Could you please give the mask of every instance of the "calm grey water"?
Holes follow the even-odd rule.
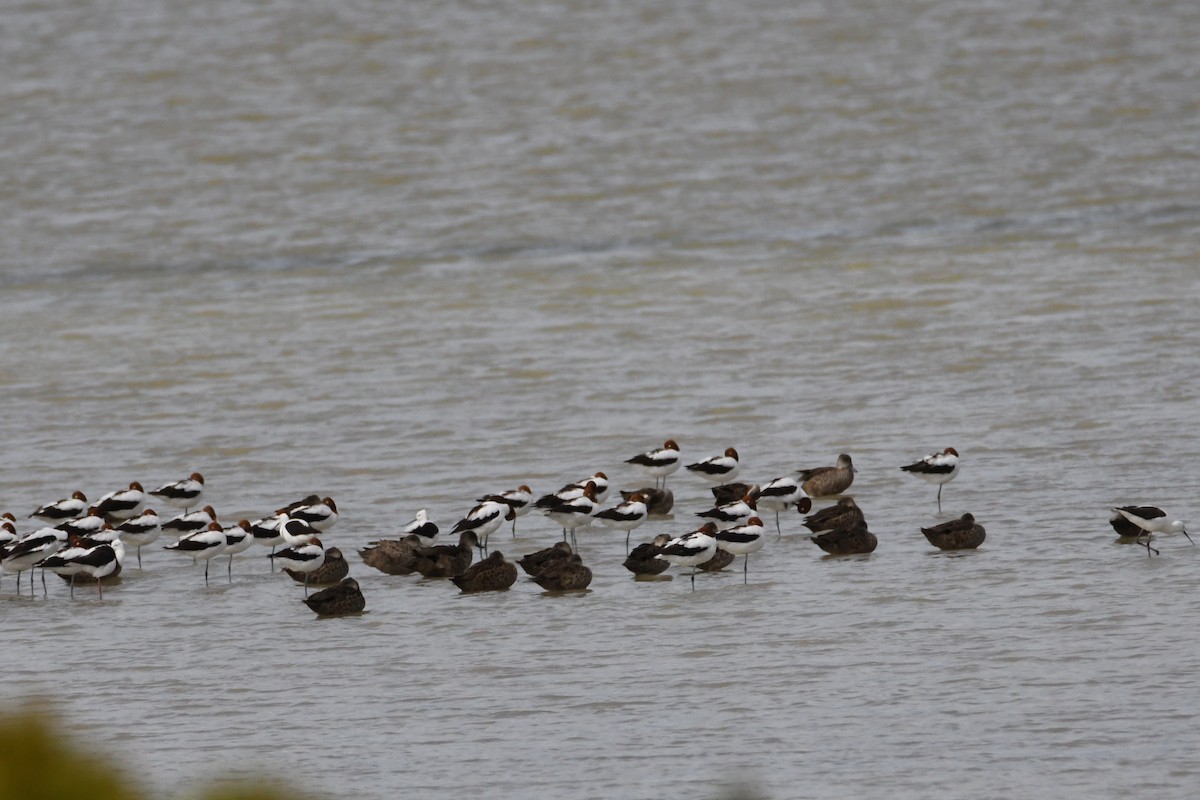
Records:
[[[882,540],[872,557],[824,560],[791,515],[749,571],[648,584],[628,579],[619,533],[585,532],[581,549],[597,575],[586,596],[548,597],[525,581],[502,595],[459,596],[449,583],[377,575],[349,555],[370,613],[318,622],[256,548],[234,562],[233,580],[204,587],[200,569],[155,548],[100,602],[92,589],[16,599],[11,575],[0,581],[4,710],[44,697],[76,739],[110,755],[156,797],[188,797],[209,781],[266,772],[323,797],[719,797],[738,787],[767,798],[1190,797],[1199,781],[1196,575],[1200,549],[1168,536],[1159,559],[1115,542],[1106,520],[1112,503],[1154,503],[1185,519],[1197,511],[1200,189],[1200,10],[1194,3],[691,3],[307,3],[113,1],[9,4],[0,13],[0,298],[0,509],[23,515],[78,488],[93,496],[136,480],[155,485],[200,469],[223,519],[257,516],[311,491],[335,496],[344,515],[325,540],[349,553],[427,508],[448,529],[480,493],[528,483],[541,493],[601,468],[622,488],[643,483],[622,461],[673,436],[691,459],[738,447],[747,479],[761,481],[850,452],[860,470],[853,492]],[[984,548],[955,558],[931,550],[917,528],[938,521],[934,488],[901,474],[898,465],[952,444],[964,455],[962,475],[944,491],[944,519],[971,510],[989,529]],[[646,524],[635,538],[689,530],[708,497],[701,482],[675,475],[676,519]],[[554,542],[554,524],[533,514],[492,542],[514,557]]]

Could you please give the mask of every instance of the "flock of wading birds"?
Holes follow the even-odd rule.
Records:
[[[595,522],[626,533],[626,568],[639,580],[657,579],[670,565],[689,568],[693,591],[697,571],[720,571],[743,555],[743,579],[748,582],[748,557],[763,548],[768,533],[760,512],[774,511],[777,536],[782,536],[778,514],[793,507],[802,514],[812,542],[833,557],[872,553],[878,544],[854,498],[844,495],[857,473],[849,455],[839,454],[835,465],[804,470],[760,484],[735,483],[741,466],[735,449],[684,466],[677,442],[668,439],[663,446],[625,460],[655,481],[654,486],[620,492],[623,502],[602,510],[610,486],[603,471],[536,499],[528,486],[485,496],[451,530],[460,536],[456,545],[436,545],[439,529],[422,508],[396,539],[378,539],[359,552],[364,563],[388,575],[419,574],[428,578],[448,578],[465,592],[507,590],[517,581],[517,564],[541,587],[554,592],[586,590],[593,576],[576,550],[576,531]],[[256,544],[272,547],[270,558],[305,587],[305,603],[321,616],[363,612],[366,602],[339,548],[325,548],[318,535],[337,523],[338,511],[333,498],[311,495],[256,521],[223,526],[211,505],[194,512],[206,489],[201,473],[146,491],[137,481],[90,504],[82,492],[38,508],[29,516],[49,524],[18,537],[13,513],[0,516],[0,571],[17,573],[17,594],[21,594],[21,574],[30,571],[30,591],[33,595],[33,569],[41,569],[44,594],[47,569],[70,581],[72,597],[77,578],[93,579],[102,599],[104,582],[120,575],[128,546],[136,546],[139,569],[142,549],[166,533],[179,537],[163,548],[205,562],[205,583],[211,559],[229,555],[227,570],[231,581],[233,556]],[[630,533],[648,519],[671,514],[675,499],[665,480],[681,467],[712,484],[714,507],[696,514],[705,521],[697,530],[675,538],[663,533],[629,551]],[[475,549],[487,554],[489,535],[509,521],[515,538],[516,518],[536,508],[562,528],[563,541],[509,563],[498,550],[474,562]],[[1150,545],[1151,534],[1186,533],[1184,524],[1155,507],[1113,507],[1110,523],[1119,536],[1146,547],[1148,556],[1159,551]],[[968,512],[958,519],[920,530],[932,545],[943,550],[974,550],[985,540],[985,528]],[[939,513],[942,487],[959,475],[959,453],[951,447],[899,468],[938,486]],[[184,512],[164,522],[147,505],[152,498]],[[833,499],[837,501],[811,514],[814,500]],[[330,587],[309,596],[309,584]]]

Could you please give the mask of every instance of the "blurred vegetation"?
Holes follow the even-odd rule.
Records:
[[[85,752],[76,747],[47,720],[46,716],[29,711],[22,711],[0,718],[0,800],[146,800],[151,796],[130,782],[112,760]],[[298,793],[264,783],[259,784],[212,787],[198,796],[204,800],[296,800]]]
[[[60,733],[45,714],[25,710],[0,718],[0,800],[149,800],[152,796],[132,784],[111,759],[89,753],[73,745],[66,735]],[[303,800],[302,795],[283,785],[260,783],[213,786],[198,795],[198,800]],[[765,796],[753,785],[737,784],[723,788],[718,800],[762,800]]]

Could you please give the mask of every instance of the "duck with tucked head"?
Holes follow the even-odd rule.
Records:
[[[978,524],[971,513],[966,513],[961,518],[928,528],[921,528],[922,532],[931,544],[943,550],[952,550],[975,549],[984,541],[986,534],[984,527]]]
[[[315,593],[307,597],[303,601],[308,607],[320,616],[334,616],[361,613],[365,608],[365,599],[358,583],[352,578],[346,577],[340,583]]]
[[[474,531],[462,531],[457,545],[440,545],[429,548],[422,548],[417,551],[413,563],[413,568],[425,578],[449,578],[460,575],[471,566],[475,550],[478,546],[478,539]]]
[[[590,585],[592,578],[592,570],[583,564],[581,558],[578,554],[573,554],[567,558],[555,560],[532,579],[545,590],[557,592],[582,591]]]
[[[500,551],[495,551],[482,561],[471,566],[460,575],[452,577],[451,580],[465,593],[489,591],[506,591],[516,582],[517,576],[516,566],[510,562],[506,561]]]

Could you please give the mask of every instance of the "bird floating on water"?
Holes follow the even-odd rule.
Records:
[[[312,610],[320,616],[334,616],[361,613],[365,608],[365,599],[357,582],[353,578],[345,577],[340,583],[322,590],[304,598],[303,602]]]
[[[671,566],[669,562],[658,557],[661,551],[673,538],[668,534],[659,534],[650,542],[642,543],[633,548],[624,561],[623,566],[634,574],[635,578],[659,575]]]
[[[985,540],[986,534],[984,527],[976,522],[975,517],[970,513],[966,513],[959,519],[950,521],[927,528],[921,528],[922,532],[931,544],[943,550],[952,550],[975,549]]]
[[[471,566],[475,550],[478,546],[478,539],[474,531],[467,530],[460,533],[458,545],[439,545],[428,548],[418,548],[414,554],[413,569],[426,578],[450,578],[461,574]]]
[[[624,501],[628,500],[635,494],[641,495],[647,506],[648,515],[652,517],[669,515],[673,508],[674,496],[672,491],[664,488],[644,487],[643,488],[631,491],[623,490],[619,491]]]
[[[500,551],[494,551],[485,559],[471,566],[461,574],[451,578],[452,582],[465,593],[489,591],[503,591],[508,589],[516,582],[517,576],[516,565],[505,560]]]
[[[582,563],[581,557],[577,554],[572,554],[566,558],[554,560],[547,564],[532,580],[547,591],[557,592],[580,591],[587,589],[591,582],[593,575],[592,570]]]
[[[851,457],[843,453],[837,457],[836,465],[797,470],[797,474],[801,481],[801,488],[806,495],[811,498],[819,498],[839,495],[848,489],[853,482],[857,470],[853,465]]]
[[[853,497],[842,497],[835,505],[824,508],[807,516],[804,522],[805,527],[814,533],[852,527],[864,522],[864,515]]]
[[[519,558],[516,562],[528,576],[535,576],[551,562],[568,558],[573,554],[571,547],[566,541],[557,541],[550,547],[531,553]]]
[[[388,539],[373,541],[366,547],[359,550],[359,554],[365,564],[388,575],[408,575],[416,572],[416,562],[418,551],[426,547],[417,534],[409,534],[401,539]]]
[[[325,558],[320,567],[310,573],[303,573],[284,566],[284,570],[294,581],[302,583],[306,581],[313,586],[329,586],[337,583],[346,577],[349,572],[349,564],[338,547],[330,547],[325,550]]]
[[[726,503],[735,502],[748,494],[756,496],[760,488],[757,484],[741,482],[732,482],[710,487],[716,505],[721,505]]]
[[[860,522],[852,526],[839,528],[809,537],[815,544],[828,554],[836,556],[851,555],[862,555],[871,553],[876,549],[878,542],[877,537],[869,530],[864,522]]]

